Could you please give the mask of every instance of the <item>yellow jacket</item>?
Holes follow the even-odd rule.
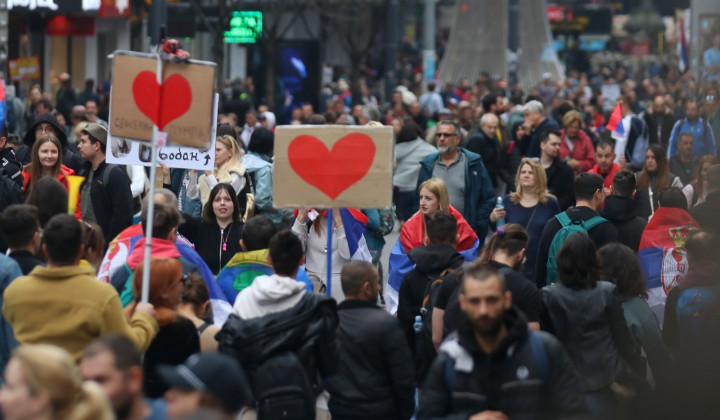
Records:
[[[93,267],[84,266],[69,266],[57,268],[36,267],[29,275],[17,278],[8,286],[4,293],[3,315],[12,328],[17,339],[21,344],[32,343],[52,344],[68,350],[77,360],[81,357],[83,351],[92,339],[107,333],[119,333],[129,338],[144,352],[160,329],[155,319],[146,314],[135,313],[129,324],[123,313],[119,297],[115,289],[109,284],[96,280]]]

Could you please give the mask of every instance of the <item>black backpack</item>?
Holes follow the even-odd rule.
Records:
[[[424,375],[427,371],[437,355],[432,339],[432,313],[440,293],[444,279],[452,273],[455,273],[456,269],[448,268],[441,272],[437,278],[432,279],[427,285],[424,292],[422,304],[417,314],[421,317],[423,327],[416,329],[416,349],[415,353],[416,375],[417,379],[422,382]]]
[[[292,420],[311,420],[315,418],[315,411],[316,399],[314,389],[303,363],[295,352],[287,350],[275,354],[261,363],[251,375],[251,381],[256,403],[257,420],[273,420],[277,419]]]

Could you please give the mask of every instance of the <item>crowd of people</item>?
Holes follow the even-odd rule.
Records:
[[[483,74],[476,83],[429,85],[419,97],[411,86],[399,86],[385,104],[366,83],[354,102],[344,78],[325,87],[319,110],[308,104],[275,112],[254,97],[251,83],[229,83],[220,101],[214,171],[162,167],[162,187],[150,198],[146,168],[107,164],[107,97],[89,81],[84,91],[75,92],[65,78],[54,96],[32,86],[26,103],[9,94],[14,105],[0,136],[0,250],[1,317],[0,366],[4,373],[0,404],[4,418],[103,419],[342,419],[675,418],[702,418],[720,408],[712,394],[720,380],[712,359],[718,347],[720,232],[720,166],[716,160],[720,121],[719,87],[670,70],[650,76],[622,68],[596,68],[588,74],[571,71],[563,82],[548,78],[527,94]],[[389,125],[394,129],[393,207],[388,209],[312,208],[286,209],[273,207],[273,171],[275,123]],[[149,207],[154,209],[150,268],[143,263]],[[386,234],[400,229],[386,268],[380,262]],[[150,270],[147,304],[141,300],[143,271]],[[75,201],[70,178],[84,176]]]

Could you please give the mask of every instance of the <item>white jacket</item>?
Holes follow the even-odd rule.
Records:
[[[299,302],[305,292],[305,284],[294,279],[276,274],[269,275],[264,275],[257,277],[253,280],[252,284],[243,290],[238,294],[234,303],[232,313],[243,319],[249,319],[263,316],[267,314],[279,312],[291,308]]]

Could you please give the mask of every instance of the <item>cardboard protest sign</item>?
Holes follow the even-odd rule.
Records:
[[[178,168],[202,170],[214,170],[217,116],[217,102],[219,95],[215,94],[212,117],[213,122],[208,139],[209,147],[205,148],[184,147],[170,144],[159,147],[158,152],[158,160],[170,168]],[[144,141],[136,141],[126,138],[115,136],[112,130],[109,134],[110,140],[106,146],[106,162],[127,165],[153,166],[151,160],[151,144]],[[112,111],[108,117],[112,120],[113,116]],[[111,101],[113,96],[113,90],[111,90]]]
[[[212,125],[212,117],[215,68],[214,63],[191,60],[187,63],[162,62],[162,84],[157,83],[157,72],[158,63],[156,55],[120,51],[116,51],[113,58],[113,94],[110,106],[112,115],[110,131],[116,136],[136,140],[151,141],[153,136],[153,125],[157,126],[159,130],[167,133],[169,142],[185,146],[204,148],[208,147]]]
[[[392,127],[344,126],[317,126],[301,125],[297,126],[279,126],[275,131],[275,150],[273,203],[276,208],[314,207],[319,208],[349,207],[356,208],[388,208],[392,203],[392,171],[393,137]]]

